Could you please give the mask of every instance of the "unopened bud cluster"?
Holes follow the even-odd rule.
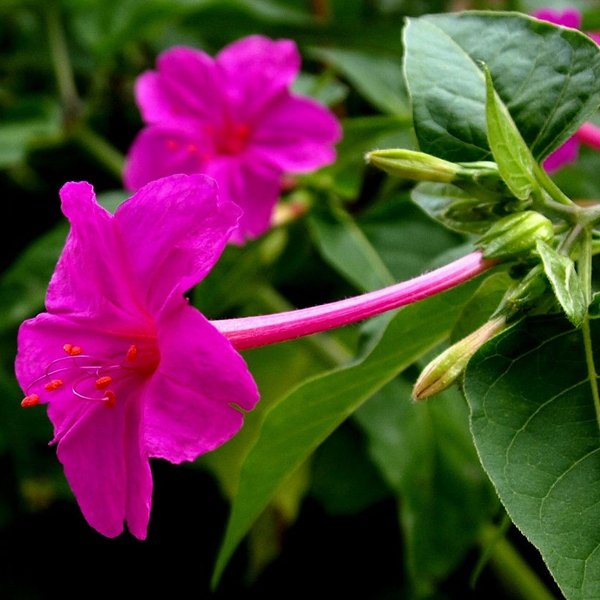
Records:
[[[521,265],[522,274],[509,289],[500,305],[488,322],[438,356],[423,370],[414,387],[413,396],[417,401],[439,393],[456,382],[463,373],[470,359],[483,344],[501,332],[515,320],[548,298],[549,288],[536,248],[539,239],[550,244],[556,235],[555,224],[542,213],[532,209],[532,200],[516,198],[500,175],[497,164],[493,162],[454,163],[425,153],[402,149],[375,150],[366,155],[367,161],[394,176],[408,178],[419,182],[413,190],[413,200],[443,225],[460,232],[479,235],[474,244],[487,260],[512,261]]]

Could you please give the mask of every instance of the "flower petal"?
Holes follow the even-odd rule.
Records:
[[[143,343],[144,339],[138,340],[135,336],[139,334],[147,338],[142,329],[137,329],[135,323],[111,322],[112,335],[108,335],[106,329],[107,320],[42,313],[33,319],[27,320],[21,325],[18,335],[18,352],[15,364],[17,378],[23,390],[39,394],[41,403],[48,403],[48,416],[54,427],[54,437],[52,443],[60,442],[70,430],[86,417],[89,410],[95,408],[107,408],[98,402],[84,400],[76,395],[73,390],[78,387],[81,393],[96,395],[98,391],[91,387],[94,379],[85,380],[84,371],[78,371],[77,364],[86,364],[85,357],[90,354],[100,361],[114,359],[115,364],[121,361],[131,343]],[[82,358],[71,358],[62,349],[66,342],[82,347]],[[45,389],[43,385],[56,378],[64,380],[64,385],[50,392]],[[131,383],[128,388],[123,386],[118,389],[119,401],[126,398],[131,391]],[[51,371],[55,370],[56,376]]]
[[[550,173],[555,171],[565,165],[576,161],[579,153],[579,141],[574,138],[570,138],[546,158],[543,163],[543,166],[546,171]]]
[[[531,15],[541,20],[547,21],[555,24],[576,29],[579,29],[581,24],[581,15],[577,9],[573,8],[567,8],[563,10],[559,10],[551,8],[543,8],[531,13]]]
[[[157,58],[157,71],[147,71],[137,79],[135,87],[135,97],[144,121],[150,123],[176,124],[189,119],[204,119],[208,122],[217,125],[222,117],[221,107],[225,100],[220,74],[213,58],[201,51],[192,48],[179,46],[165,51]]]
[[[240,219],[238,229],[234,231],[231,237],[231,241],[238,244],[243,243],[247,238],[252,239],[259,236],[269,229],[274,208],[280,196],[282,175],[280,170],[274,168],[261,160],[259,156],[254,156],[250,153],[243,157],[220,157],[213,160],[207,165],[206,172],[218,181],[221,197],[232,201],[242,208],[243,213]]]
[[[239,430],[243,422],[243,413],[231,405],[235,404],[246,410],[252,410],[259,398],[257,388],[242,358],[224,337],[194,308],[187,306],[182,309],[176,306],[163,315],[159,324],[159,339],[162,355],[160,366],[152,378],[145,400],[144,429],[144,443],[149,456],[163,458],[175,463],[194,460],[199,455],[215,448],[229,439]]]
[[[216,181],[204,175],[174,175],[148,183],[127,201],[120,205],[115,214],[115,220],[120,230],[127,233],[122,240],[124,254],[131,265],[132,276],[141,285],[146,285],[147,296],[141,299],[151,312],[157,312],[170,294],[175,291],[182,294],[201,280],[212,267],[220,255],[237,223],[241,211],[234,203],[218,198]]]
[[[253,133],[251,149],[272,165],[284,171],[293,172],[309,171],[331,163],[335,160],[336,154],[333,145],[341,139],[342,131],[338,120],[329,110],[311,99],[290,96],[284,100],[272,105],[265,114]]]
[[[127,470],[125,518],[129,530],[137,539],[145,539],[150,515],[153,484],[151,471],[146,451],[140,438],[140,432],[143,421],[143,396],[141,402],[134,401],[130,398],[127,405],[124,446]]]
[[[126,319],[130,306],[137,304],[123,257],[118,234],[114,226],[112,215],[97,204],[92,186],[85,182],[69,182],[64,185],[60,191],[63,212],[70,222],[71,228],[64,247],[49,285],[46,300],[46,306],[49,312],[97,315],[103,314],[106,318],[111,315]]]
[[[171,127],[157,126],[148,126],[141,130],[136,137],[127,154],[123,177],[125,188],[134,191],[154,180],[167,176],[180,173],[191,174],[202,172],[204,164],[208,158],[214,154],[214,143],[208,137],[199,134],[192,136],[189,132]],[[197,129],[196,134],[201,130]]]
[[[226,83],[226,90],[238,121],[248,124],[256,118],[263,109],[274,97],[282,92],[288,93],[287,88],[293,81],[300,70],[301,58],[295,43],[290,40],[273,40],[260,35],[251,35],[234,42],[221,50],[216,57],[216,63],[223,73],[223,79]]]
[[[68,482],[88,523],[105,536],[114,537],[122,533],[127,505],[131,514],[135,511],[131,505],[133,499],[138,503],[135,510],[141,515],[145,515],[146,526],[149,513],[150,497],[143,498],[143,493],[135,493],[132,500],[128,500],[128,487],[142,483],[144,492],[151,488],[151,476],[149,466],[141,455],[135,419],[131,419],[129,406],[135,401],[131,397],[128,402],[111,409],[103,405],[90,403],[81,417],[59,442],[57,455],[63,465]],[[131,532],[141,539],[145,538],[144,516],[135,519],[135,530]],[[137,453],[131,451],[132,444],[137,445]],[[135,483],[127,482],[131,476]],[[127,450],[126,454],[125,442],[127,438]]]

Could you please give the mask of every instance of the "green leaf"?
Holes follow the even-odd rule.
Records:
[[[50,231],[32,242],[13,264],[0,276],[0,332],[9,331],[17,326],[24,320],[32,317],[39,312],[43,310],[47,287],[66,239],[68,228],[65,223],[61,223]]]
[[[587,303],[583,284],[575,269],[574,263],[572,259],[559,253],[542,240],[538,240],[536,247],[542,259],[545,273],[551,284],[557,299],[571,322],[578,328],[587,314]]]
[[[562,591],[569,600],[598,600],[600,595],[600,434],[581,329],[575,329],[564,317],[555,315],[524,320],[486,344],[474,355],[466,370],[465,391],[471,410],[471,428],[481,460],[513,522],[539,550]],[[590,321],[593,352],[596,356],[600,350],[600,321]]]
[[[374,115],[343,119],[343,136],[337,147],[337,160],[332,164],[322,168],[313,175],[311,179],[319,182],[320,187],[331,189],[344,198],[355,200],[363,183],[363,173],[367,166],[364,159],[364,154],[375,147],[387,147],[402,146],[411,143],[409,128],[411,124],[410,118],[403,118],[395,116]]]
[[[508,187],[519,200],[527,200],[534,190],[539,193],[539,186],[535,178],[535,161],[512,119],[506,107],[497,96],[488,67],[483,65],[486,82],[486,116],[489,144],[501,175]]]
[[[405,193],[393,193],[385,196],[377,205],[359,215],[358,221],[361,229],[385,264],[396,281],[403,281],[421,274],[425,271],[445,264],[473,250],[472,246],[460,247],[463,237],[432,221],[413,203]],[[457,254],[449,256],[448,252]]]
[[[230,517],[213,576],[213,586],[217,584],[232,554],[275,492],[304,460],[365,400],[425,352],[436,345],[448,335],[462,304],[474,289],[470,283],[401,309],[389,323],[378,342],[366,356],[352,365],[334,370],[306,381],[267,411],[256,443],[251,448],[243,464],[238,492],[233,500]]]
[[[593,294],[591,302],[589,307],[588,312],[590,318],[600,318],[600,293],[596,292],[598,293]]]
[[[31,114],[15,119],[5,116],[0,125],[0,168],[7,168],[23,161],[33,142],[38,139],[53,136],[58,136],[60,132],[60,122],[58,110],[53,106],[40,100],[38,105],[29,102],[27,107]]]
[[[490,202],[479,199],[451,184],[427,182],[421,182],[415,186],[411,192],[411,199],[432,218],[450,229],[459,232],[481,234],[486,232],[492,223],[499,219],[499,215],[494,213],[494,204]]]
[[[454,343],[462,339],[483,325],[490,317],[498,307],[508,288],[515,281],[505,272],[498,272],[491,275],[485,279],[469,301],[464,307],[451,333],[451,342]]]
[[[316,242],[317,247],[326,261],[335,268],[361,291],[370,291],[383,288],[396,282],[362,231],[355,222],[342,208],[331,203],[320,202],[314,205],[308,221],[311,232]]]
[[[348,96],[348,86],[342,83],[331,74],[324,74],[316,75],[300,72],[292,85],[291,90],[295,93],[304,96],[312,97],[323,105],[331,107],[342,102]]]
[[[210,452],[201,455],[197,461],[202,465],[208,467],[218,480],[221,491],[228,499],[234,496],[238,486],[241,467],[245,456],[257,437],[265,412],[285,394],[304,380],[323,372],[326,366],[322,364],[319,357],[302,337],[283,344],[263,346],[244,352],[244,358],[259,388],[261,399],[254,410],[245,415],[243,428],[229,441]],[[279,373],[276,378],[273,373]]]
[[[469,428],[468,410],[463,398],[455,387],[444,392],[431,401],[416,403],[411,399],[411,384],[397,377],[382,389],[356,412],[355,418],[367,434],[370,454],[386,479],[398,495],[400,515],[407,552],[407,565],[415,591],[415,597],[429,596],[463,559],[476,540],[481,526],[499,507],[497,497],[478,459]]]
[[[359,513],[375,503],[391,496],[392,492],[368,454],[363,433],[351,420],[347,420],[330,435],[319,447],[311,458],[303,464],[310,463],[312,468],[312,482],[309,495],[318,501],[326,512],[333,515],[351,515]]]
[[[364,51],[346,50],[335,48],[313,48],[308,51],[308,55],[331,65],[347,79],[374,107],[387,114],[402,116],[408,116],[409,111],[407,94],[402,71],[401,57],[383,54],[370,54]]]
[[[600,105],[600,51],[593,41],[578,31],[558,26],[516,13],[465,11],[460,13],[432,15],[408,19],[404,32],[406,80],[413,107],[414,122],[420,150],[454,162],[490,159],[491,154],[486,133],[485,99],[486,93],[484,76],[478,65],[483,62],[488,66],[495,88],[535,159],[540,161],[570,137]]]
[[[100,205],[112,214],[115,212],[119,205],[132,196],[131,192],[124,190],[112,190],[110,191],[102,192],[97,195],[97,200]]]

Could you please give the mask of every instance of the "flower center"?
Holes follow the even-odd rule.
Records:
[[[242,124],[227,126],[216,140],[217,151],[219,154],[230,155],[240,154],[246,147],[251,131],[248,125]]]
[[[141,349],[136,345],[132,345],[120,356],[109,358],[84,353],[81,347],[71,344],[66,344],[62,347],[66,355],[55,359],[49,363],[43,374],[28,385],[25,391],[26,395],[20,404],[24,407],[36,406],[41,400],[40,394],[51,393],[69,384],[72,394],[78,399],[102,403],[109,408],[113,408],[117,401],[117,395],[114,390],[116,385],[126,377],[133,375],[144,377],[151,375],[157,368],[160,358],[157,347],[151,346]]]

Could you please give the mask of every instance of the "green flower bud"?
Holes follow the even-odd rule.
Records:
[[[385,149],[368,152],[365,157],[366,161],[392,175],[414,180],[450,183],[455,180],[462,168],[458,165],[425,153],[403,149]]]
[[[482,249],[485,258],[507,259],[514,258],[535,249],[537,240],[550,241],[554,235],[554,230],[552,222],[540,213],[533,211],[524,211],[508,215],[493,224],[488,231],[477,240],[476,246]]]
[[[502,316],[497,316],[446,350],[427,365],[420,375],[414,386],[412,395],[415,400],[422,400],[438,394],[451,386],[461,376],[474,353],[486,342],[506,328],[506,319]]]

